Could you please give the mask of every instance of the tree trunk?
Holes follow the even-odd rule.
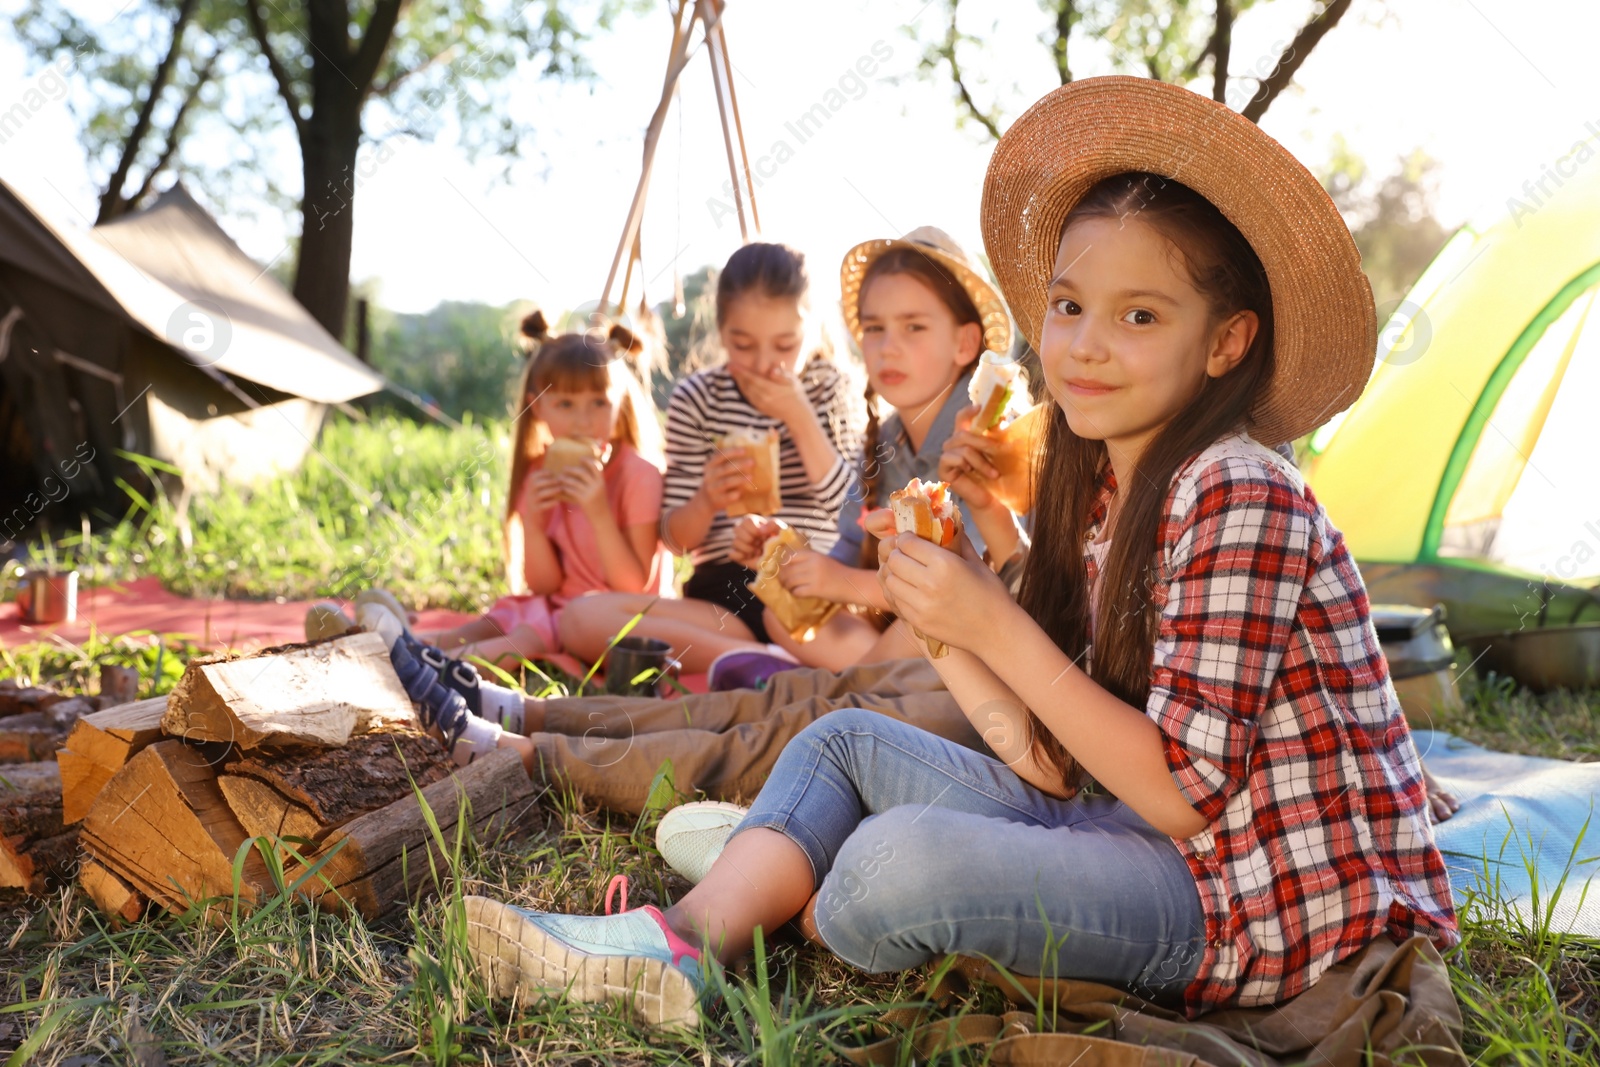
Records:
[[[342,88],[327,85],[319,64],[313,111],[306,121],[301,143],[303,181],[302,228],[293,295],[340,344],[344,340],[349,291],[349,276],[353,236],[353,203],[355,192],[355,165],[361,137],[361,95],[346,82]],[[332,76],[343,83],[342,75],[335,72]]]

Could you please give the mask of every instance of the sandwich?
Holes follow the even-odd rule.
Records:
[[[751,514],[771,517],[777,514],[781,507],[779,440],[777,432],[773,430],[762,431],[746,428],[741,428],[715,438],[712,444],[718,451],[729,454],[744,450],[753,458],[753,466],[743,493],[726,511],[731,518]]]
[[[1037,457],[1042,448],[1047,422],[1048,405],[1037,405],[987,434],[997,442],[990,457],[1000,476],[995,479],[982,479],[994,497],[1015,514],[1026,514],[1031,510],[1034,494],[1034,473]]]
[[[587,438],[556,438],[547,445],[544,455],[543,471],[551,475],[559,475],[569,469],[589,464],[600,455],[600,448],[597,442]]]
[[[1019,385],[1020,367],[1017,363],[995,363],[981,357],[969,382],[968,396],[977,411],[971,427],[974,432],[985,432],[995,429],[1006,415]]]
[[[904,488],[891,493],[890,503],[898,533],[912,533],[943,548],[952,548],[962,528],[960,511],[945,482],[925,483],[914,477]],[[944,643],[929,639],[914,630],[915,636],[927,642],[930,658],[942,658],[948,650]]]
[[[766,541],[754,578],[747,586],[772,612],[779,623],[795,641],[806,642],[814,638],[817,631],[842,608],[839,603],[815,597],[798,596],[781,583],[779,573],[783,565],[810,546],[803,534],[791,528],[786,528]]]

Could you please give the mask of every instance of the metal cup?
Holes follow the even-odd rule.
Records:
[[[605,673],[605,691],[611,695],[658,697],[662,678],[674,663],[672,646],[665,641],[644,637],[630,636],[619,640],[609,653]]]
[[[51,624],[76,621],[78,571],[59,572],[46,570],[22,570],[18,576],[19,587],[16,599],[23,622],[33,624]]]

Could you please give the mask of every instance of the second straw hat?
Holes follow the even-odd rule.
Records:
[[[1272,294],[1275,370],[1251,414],[1247,429],[1267,446],[1295,439],[1351,405],[1362,392],[1376,359],[1376,318],[1372,295],[1350,231],[1318,180],[1272,137],[1226,106],[1176,86],[1141,78],[1116,76],[1087,79],[1054,90],[1031,107],[1003,134],[991,158],[983,191],[982,228],[991,263],[1024,335],[1037,349],[1063,224],[1073,207],[1098,181],[1126,172],[1145,172],[1182,183],[1208,199],[1244,235],[1266,270]]]
[[[846,325],[859,345],[862,337],[859,306],[861,285],[872,263],[892,248],[909,248],[926,255],[948,271],[964,289],[979,313],[982,324],[985,350],[1005,356],[1011,348],[1011,324],[1004,300],[986,277],[982,267],[944,231],[932,226],[922,226],[898,239],[877,239],[858,244],[845,255],[841,268],[841,301]]]

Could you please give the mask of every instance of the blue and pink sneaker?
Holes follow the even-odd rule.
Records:
[[[623,884],[623,910],[611,915],[609,890],[606,915],[588,916],[540,912],[477,896],[466,896],[467,942],[477,972],[492,996],[503,999],[515,994],[525,1001],[562,996],[583,1003],[619,1002],[640,1022],[667,1029],[691,1028],[699,1024],[706,983],[701,953],[671,930],[660,911],[653,904],[626,911],[626,888]]]

